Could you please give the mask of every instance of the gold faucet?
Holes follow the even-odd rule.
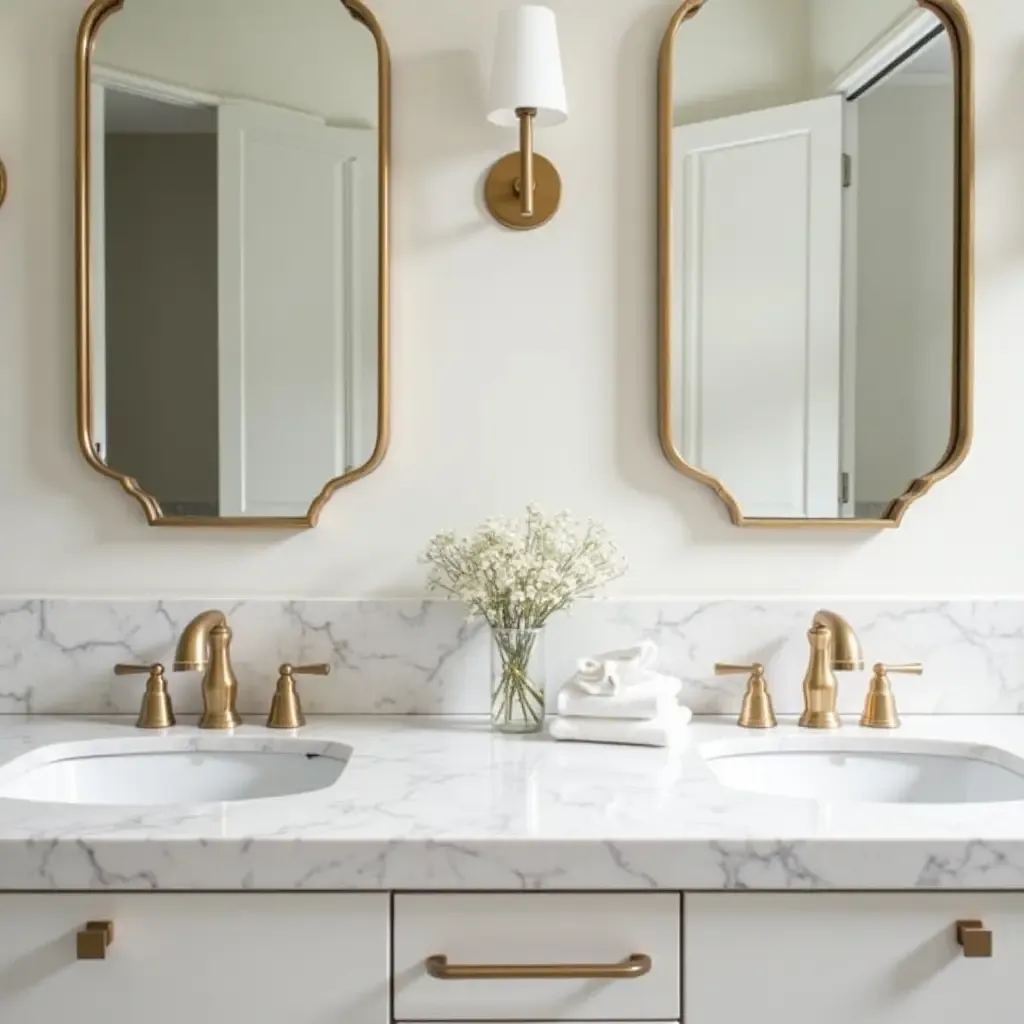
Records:
[[[851,625],[843,618],[834,612],[823,610],[815,614],[808,636],[811,648],[810,660],[803,685],[804,709],[798,725],[812,729],[839,729],[841,724],[837,709],[838,682],[834,672],[858,670],[864,668],[864,657],[860,642]]]
[[[200,729],[219,730],[230,730],[242,723],[236,708],[238,684],[231,665],[229,652],[232,635],[224,612],[213,610],[200,614],[184,628],[178,644],[174,667],[175,671],[205,671],[202,686],[204,709],[199,725]]]

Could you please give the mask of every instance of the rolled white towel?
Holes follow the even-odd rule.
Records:
[[[579,660],[577,673],[574,679],[585,692],[594,696],[607,695],[645,683],[655,674],[654,666],[658,655],[658,646],[651,641],[645,639],[633,647]]]
[[[664,676],[653,675],[647,681],[612,694],[596,696],[589,693],[574,680],[566,684],[558,694],[557,703],[558,713],[563,716],[605,719],[648,720],[659,718],[678,709],[678,697],[683,686],[680,680]]]
[[[552,738],[559,741],[662,747],[676,747],[685,741],[687,728],[693,713],[687,708],[680,708],[675,712],[652,721],[636,721],[558,717],[551,719],[548,732]]]

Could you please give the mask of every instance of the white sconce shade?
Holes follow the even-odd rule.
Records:
[[[563,123],[569,117],[556,18],[552,9],[538,5],[522,5],[504,11],[500,18],[492,80],[489,120],[500,127],[516,127],[519,123],[518,111],[524,109],[536,110],[535,124],[539,127],[549,127]]]

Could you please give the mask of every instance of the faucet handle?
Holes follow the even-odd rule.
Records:
[[[170,696],[167,690],[165,667],[161,664],[157,663],[150,665],[117,664],[114,669],[114,674],[118,676],[148,674],[148,680],[137,724],[140,729],[155,730],[173,727],[176,723]]]
[[[895,729],[899,727],[900,721],[888,673],[898,674],[922,675],[925,667],[919,663],[895,665],[878,664],[874,665],[873,674],[860,725],[865,728],[888,729]]]
[[[715,675],[734,675],[750,673],[738,723],[740,727],[751,729],[768,729],[776,727],[778,723],[767,684],[764,665],[759,662],[747,665],[715,664]]]
[[[297,729],[303,727],[306,723],[297,689],[295,675],[328,676],[331,672],[331,665],[324,663],[296,666],[287,663],[280,666],[280,674],[267,723],[267,728],[278,729]]]

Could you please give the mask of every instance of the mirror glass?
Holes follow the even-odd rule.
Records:
[[[381,163],[386,160],[386,112],[379,109],[384,51],[361,3],[326,0],[112,0],[96,31],[89,70],[89,234],[88,445],[102,466],[131,479],[152,501],[151,520],[315,519],[315,504],[348,479],[370,470],[383,453],[386,313],[382,302],[387,264],[382,238]]]
[[[968,247],[960,235],[957,47],[937,14],[911,0],[695,0],[665,46],[662,87],[663,179],[663,436],[672,462],[718,489],[737,522],[752,520],[895,520],[913,483],[948,465],[966,441],[958,411],[966,381],[958,283]]]

